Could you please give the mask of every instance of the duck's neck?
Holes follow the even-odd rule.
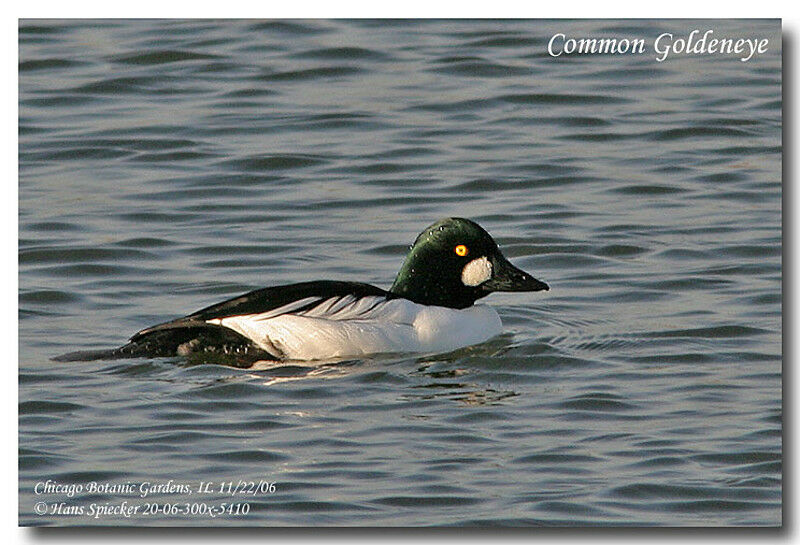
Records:
[[[400,272],[389,291],[393,294],[423,305],[432,305],[458,309],[466,308],[474,304],[475,300],[485,295],[479,290],[449,281],[440,275],[441,271],[435,270],[428,273],[422,273],[412,268],[404,268]]]

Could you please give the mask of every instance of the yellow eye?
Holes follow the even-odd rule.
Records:
[[[469,251],[467,247],[464,245],[457,245],[454,250],[457,255],[462,257],[467,255]]]

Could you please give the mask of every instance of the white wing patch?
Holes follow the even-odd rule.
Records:
[[[217,325],[224,325],[224,321],[234,318],[244,318],[256,322],[262,322],[280,316],[288,314],[334,320],[344,320],[369,319],[373,311],[379,311],[382,304],[387,302],[387,298],[380,296],[370,296],[358,298],[352,295],[325,298],[319,297],[306,297],[263,313],[233,316],[208,320],[205,322]],[[319,303],[305,309],[315,303]]]
[[[277,358],[299,360],[328,359],[347,356],[358,356],[384,352],[443,352],[484,341],[501,332],[500,320],[492,308],[478,305],[462,310],[422,306],[402,298],[391,299],[381,296],[358,297],[351,295],[333,297],[308,297],[264,313],[217,318],[207,322],[229,328],[252,340]]]
[[[254,321],[263,321],[284,314],[290,313],[322,299],[318,297],[307,297],[263,313],[248,315]],[[208,323],[221,324],[222,319],[216,319],[208,320]]]
[[[331,298],[324,301],[317,306],[301,312],[296,313],[299,316],[303,316],[333,320],[367,320],[378,316],[387,302],[387,298],[380,296],[376,296],[356,297],[352,295]]]

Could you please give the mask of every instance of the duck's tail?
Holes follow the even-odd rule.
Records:
[[[206,324],[185,326],[168,323],[145,330],[133,336],[131,341],[120,347],[112,349],[71,352],[52,358],[53,362],[69,362],[122,359],[127,358],[148,358],[186,356],[194,357],[195,360],[222,361],[227,365],[248,366],[254,361],[263,360],[275,360],[276,356],[264,350],[247,338],[229,329],[216,325]]]
[[[88,350],[71,352],[51,358],[52,361],[63,362],[93,361],[98,360],[110,360],[126,358],[143,357],[152,357],[152,350],[148,347],[140,345],[134,342],[130,342],[125,345],[114,349]]]

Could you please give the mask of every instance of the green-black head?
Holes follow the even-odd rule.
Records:
[[[389,292],[420,304],[441,306],[460,309],[473,305],[476,300],[496,291],[518,292],[548,290],[549,286],[514,266],[502,255],[496,243],[488,233],[475,222],[461,218],[446,218],[428,227],[416,238]]]

